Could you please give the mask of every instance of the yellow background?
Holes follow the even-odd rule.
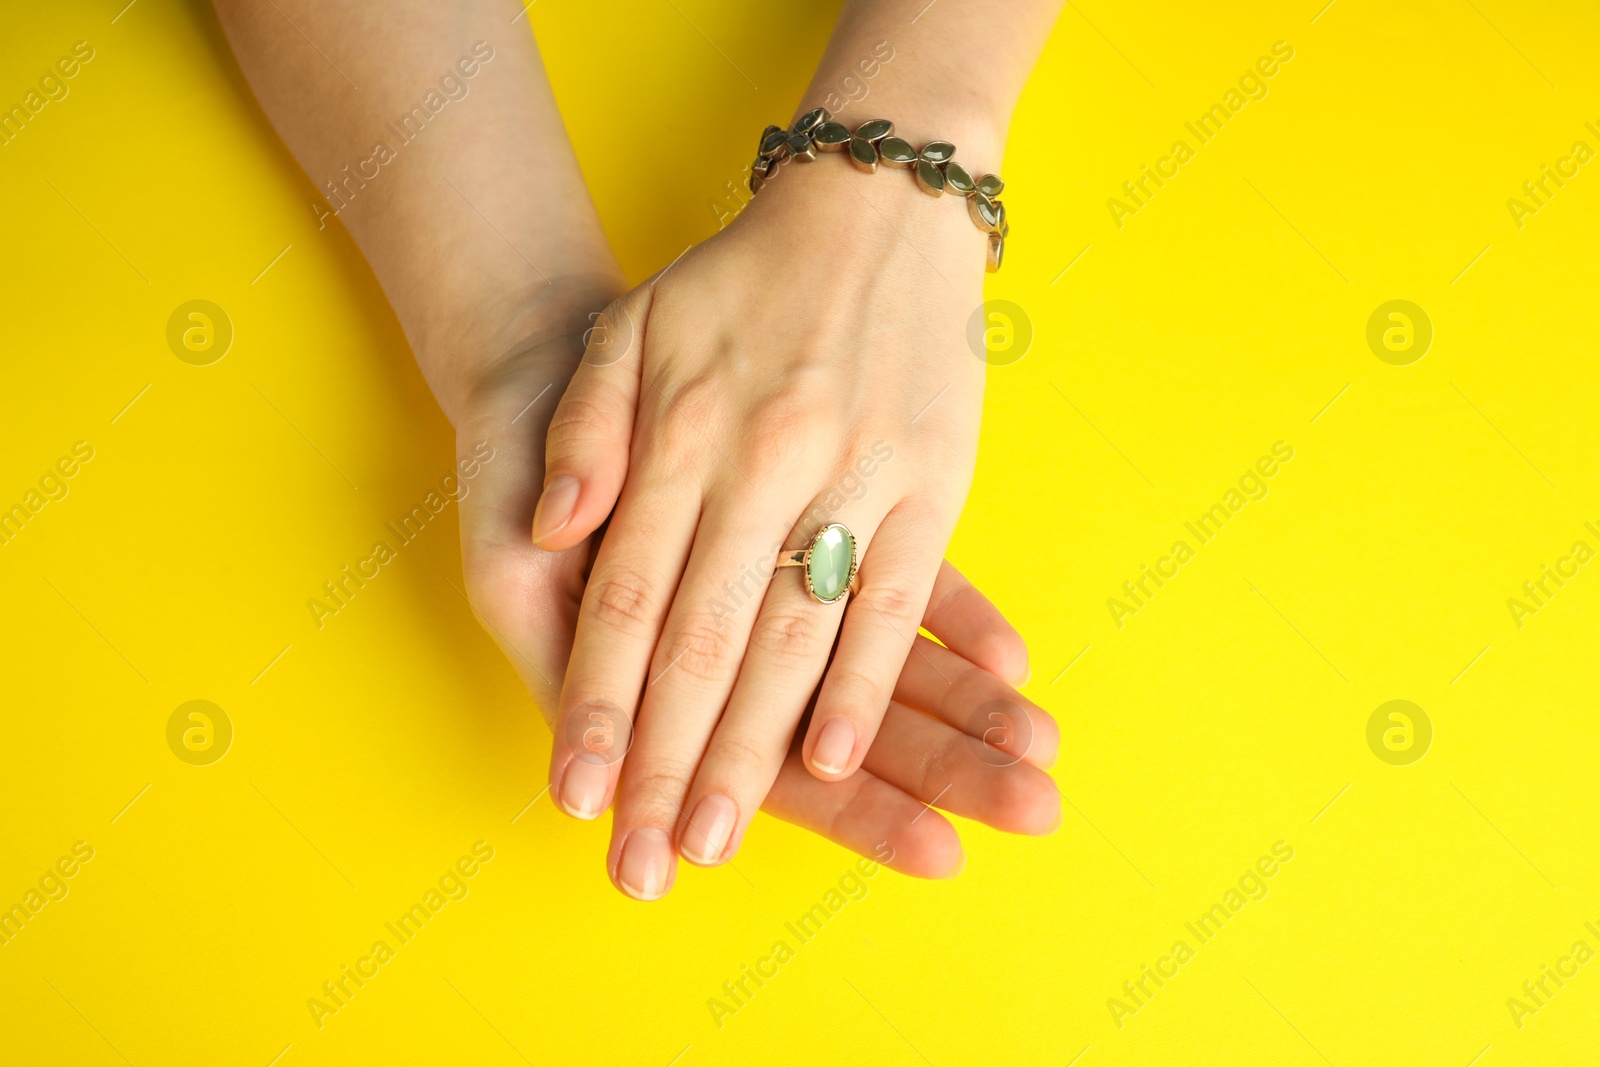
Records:
[[[1037,336],[1025,359],[992,372],[981,461],[952,555],[1018,622],[1033,651],[1031,695],[1060,717],[1065,823],[1040,841],[963,826],[970,862],[959,881],[926,884],[883,872],[720,1030],[706,1006],[850,868],[846,852],[762,816],[732,869],[683,871],[668,901],[645,908],[614,892],[602,871],[607,828],[564,818],[542,797],[548,731],[460,595],[454,519],[428,531],[319,633],[304,604],[450,468],[452,443],[377,286],[342,228],[315,229],[304,179],[252,102],[207,5],[156,0],[8,10],[0,37],[0,100],[9,105],[79,39],[97,56],[0,156],[5,387],[0,394],[0,503],[9,508],[79,439],[96,456],[0,555],[4,692],[0,904],[20,900],[46,867],[83,839],[96,855],[0,954],[0,1062],[97,1064],[598,1063],[1439,1064],[1589,1063],[1600,1030],[1600,963],[1590,963],[1519,1030],[1505,1003],[1600,921],[1594,721],[1600,569],[1587,567],[1519,629],[1505,602],[1599,523],[1595,271],[1600,179],[1593,162],[1519,230],[1505,203],[1600,122],[1594,6],[1465,1],[1119,5],[1090,0],[1065,10],[1017,114],[1005,167],[1016,235],[989,293],[1026,308]],[[739,174],[755,131],[796,104],[835,13],[829,4],[543,0],[530,13],[609,233],[635,279],[717,229],[711,204]],[[305,1004],[479,839],[496,849],[471,886],[319,1031]],[[1117,628],[1105,604],[1280,439],[1296,458],[1139,613]],[[1120,230],[1105,205],[1280,39],[1296,50],[1269,87]],[[1106,1005],[1280,839],[1295,859],[1136,1015],[1116,1027]],[[175,360],[163,337],[171,310],[195,297],[221,304],[237,331],[227,357],[202,369]],[[1417,702],[1435,727],[1431,752],[1409,767],[1381,763],[1365,742],[1368,716],[1391,698]],[[192,698],[225,708],[237,735],[220,763],[192,768],[166,747],[167,717]],[[1436,337],[1420,363],[1391,367],[1364,340],[1371,311],[1397,297],[1425,308]]]

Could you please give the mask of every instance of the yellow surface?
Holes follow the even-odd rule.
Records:
[[[981,463],[952,556],[1011,613],[1031,642],[1034,695],[1060,716],[1065,825],[1042,842],[963,827],[971,862],[954,884],[878,874],[806,945],[785,930],[853,867],[844,851],[761,817],[733,870],[684,870],[668,902],[644,908],[612,891],[602,871],[606,827],[567,820],[541,798],[547,730],[461,598],[454,519],[429,529],[319,633],[304,605],[450,469],[451,441],[375,283],[342,229],[315,230],[306,183],[250,100],[208,6],[111,0],[9,11],[0,41],[0,100],[10,105],[81,39],[95,55],[0,155],[6,388],[0,392],[0,505],[19,503],[80,440],[93,454],[0,552],[4,694],[0,903],[21,902],[59,858],[75,873],[0,952],[0,1062],[98,1064],[588,1063],[665,1064],[1555,1064],[1593,1061],[1600,967],[1591,961],[1518,1023],[1506,1002],[1582,942],[1599,950],[1600,862],[1594,853],[1598,572],[1589,564],[1519,624],[1506,602],[1581,541],[1600,549],[1595,276],[1600,174],[1592,162],[1520,226],[1506,202],[1580,141],[1600,150],[1596,9],[1570,0],[1532,10],[1502,2],[1079,5],[1066,9],[1019,111],[1006,166],[1016,237],[989,294],[1025,307],[1037,336],[1022,361],[993,370]],[[834,13],[802,3],[539,3],[530,11],[610,234],[635,278],[716,230],[713,201],[740,171],[753,130],[794,106]],[[306,1005],[466,856],[465,890],[319,1029]],[[193,298],[224,307],[236,336],[219,363],[190,367],[166,346],[168,315]],[[1367,318],[1393,298],[1423,307],[1436,335],[1421,361],[1393,367],[1367,348]],[[1380,762],[1366,740],[1373,710],[1396,698],[1420,705],[1434,728],[1431,751],[1410,766]],[[192,699],[223,708],[235,735],[219,763],[186,766],[167,745],[168,718]],[[1280,40],[1294,57],[1203,147],[1185,129]],[[1281,440],[1294,454],[1207,545],[1185,530]],[[1207,944],[1186,930],[1280,841],[1294,852]],[[1195,155],[1119,229],[1106,202],[1181,139]],[[782,939],[796,955],[719,1029],[706,1003]],[[1119,627],[1106,603],[1182,539],[1194,557]],[[1107,1002],[1182,939],[1194,954],[1119,1027]],[[660,144],[701,144],[646,180],[636,159]]]

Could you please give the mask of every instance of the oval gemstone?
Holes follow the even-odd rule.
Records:
[[[814,160],[816,156],[816,150],[809,137],[802,133],[795,133],[790,135],[787,144],[789,154],[793,157],[805,160]]]
[[[878,145],[882,160],[885,164],[902,167],[910,167],[917,158],[917,154],[909,143],[899,137],[887,136]]]
[[[953,160],[944,166],[944,176],[947,184],[951,190],[964,195],[973,192],[976,187],[975,181],[963,165]]]
[[[995,202],[989,199],[980,192],[970,195],[967,199],[970,214],[975,224],[984,232],[994,232],[998,230],[999,214],[999,208]]]
[[[1003,191],[1005,182],[998,176],[993,174],[986,174],[977,180],[977,189],[991,199],[1000,196]]]
[[[875,172],[877,167],[878,159],[877,149],[873,143],[860,137],[854,137],[849,143],[849,150],[853,163],[859,168],[870,173]]]
[[[921,157],[934,163],[945,163],[952,159],[956,150],[952,143],[945,141],[933,141],[924,146],[921,153]]]
[[[813,136],[815,144],[821,149],[831,151],[842,150],[851,138],[851,134],[847,128],[840,124],[832,122],[826,122],[819,126]]]
[[[944,194],[945,180],[943,175],[934,163],[926,159],[919,159],[915,166],[915,176],[920,188],[931,196],[940,196]]]
[[[797,121],[794,127],[795,131],[808,133],[822,123],[830,119],[830,113],[824,108],[819,107],[808,112]]]
[[[843,595],[852,576],[855,548],[853,536],[843,525],[833,524],[820,531],[812,543],[807,564],[809,585],[813,596],[824,601],[835,601]]]
[[[875,119],[864,122],[857,128],[856,136],[869,141],[876,142],[893,133],[894,126],[891,121],[883,119]]]
[[[788,142],[789,135],[786,130],[774,129],[762,138],[759,154],[765,158],[772,158],[784,150]]]

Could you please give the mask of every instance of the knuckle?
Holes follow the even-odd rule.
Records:
[[[622,632],[636,635],[646,630],[658,617],[660,598],[654,589],[655,583],[636,571],[624,570],[607,575],[592,586],[584,601],[584,608],[589,618]]]
[[[794,388],[784,388],[762,399],[750,412],[744,423],[742,450],[751,461],[761,467],[792,465],[802,455],[807,443],[815,439],[824,422],[818,405]]]
[[[736,657],[736,651],[732,629],[721,625],[709,615],[698,614],[683,624],[670,642],[664,642],[662,648],[670,652],[670,658],[658,670],[663,673],[674,665],[693,678],[703,681],[723,680],[731,673]]]
[[[662,827],[670,832],[675,823],[689,784],[689,774],[686,768],[665,766],[634,774],[628,781],[629,822]]]
[[[859,670],[835,665],[828,678],[827,691],[819,701],[819,712],[825,710],[844,713],[859,720],[863,715],[881,716],[888,706],[892,691],[879,680]],[[825,698],[826,709],[822,706]]]
[[[700,433],[709,429],[722,414],[726,404],[727,388],[706,373],[697,373],[678,380],[658,382],[655,387],[663,410],[661,423],[663,431],[686,434],[700,441]]]
[[[770,748],[762,746],[754,739],[741,734],[730,734],[726,736],[718,736],[706,762],[716,761],[718,780],[735,783],[745,783],[755,794],[762,795],[783,756],[783,747]]]
[[[865,582],[861,598],[879,613],[892,620],[913,624],[919,624],[925,605],[925,600],[916,588],[902,578],[884,578],[876,583]]]
[[[564,397],[553,415],[547,433],[548,448],[553,453],[570,450],[575,446],[591,442],[610,443],[625,439],[628,429],[618,411],[612,407],[581,396],[569,395]]]
[[[758,618],[751,636],[751,645],[761,651],[783,659],[802,660],[810,658],[817,653],[822,637],[821,619],[817,614],[806,612],[779,612],[763,615]]]

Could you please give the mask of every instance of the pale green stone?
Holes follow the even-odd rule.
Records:
[[[893,133],[894,127],[892,121],[880,119],[867,120],[859,126],[856,132],[856,136],[871,142],[876,142]]]
[[[964,195],[973,192],[976,188],[976,182],[964,166],[953,160],[944,166],[944,174],[948,187],[958,193]]]
[[[909,168],[918,157],[916,151],[909,143],[902,139],[891,135],[883,139],[878,145],[882,163],[892,166]]]
[[[878,154],[876,146],[870,141],[857,136],[851,139],[848,146],[850,155],[854,164],[860,169],[870,173],[876,172],[878,162]]]
[[[843,595],[850,580],[855,547],[853,537],[842,525],[832,525],[821,531],[812,543],[807,566],[810,587],[814,595],[823,601],[835,601]]]
[[[851,138],[849,130],[841,124],[830,122],[825,122],[818,126],[813,136],[814,143],[822,150],[835,151],[844,149]]]

